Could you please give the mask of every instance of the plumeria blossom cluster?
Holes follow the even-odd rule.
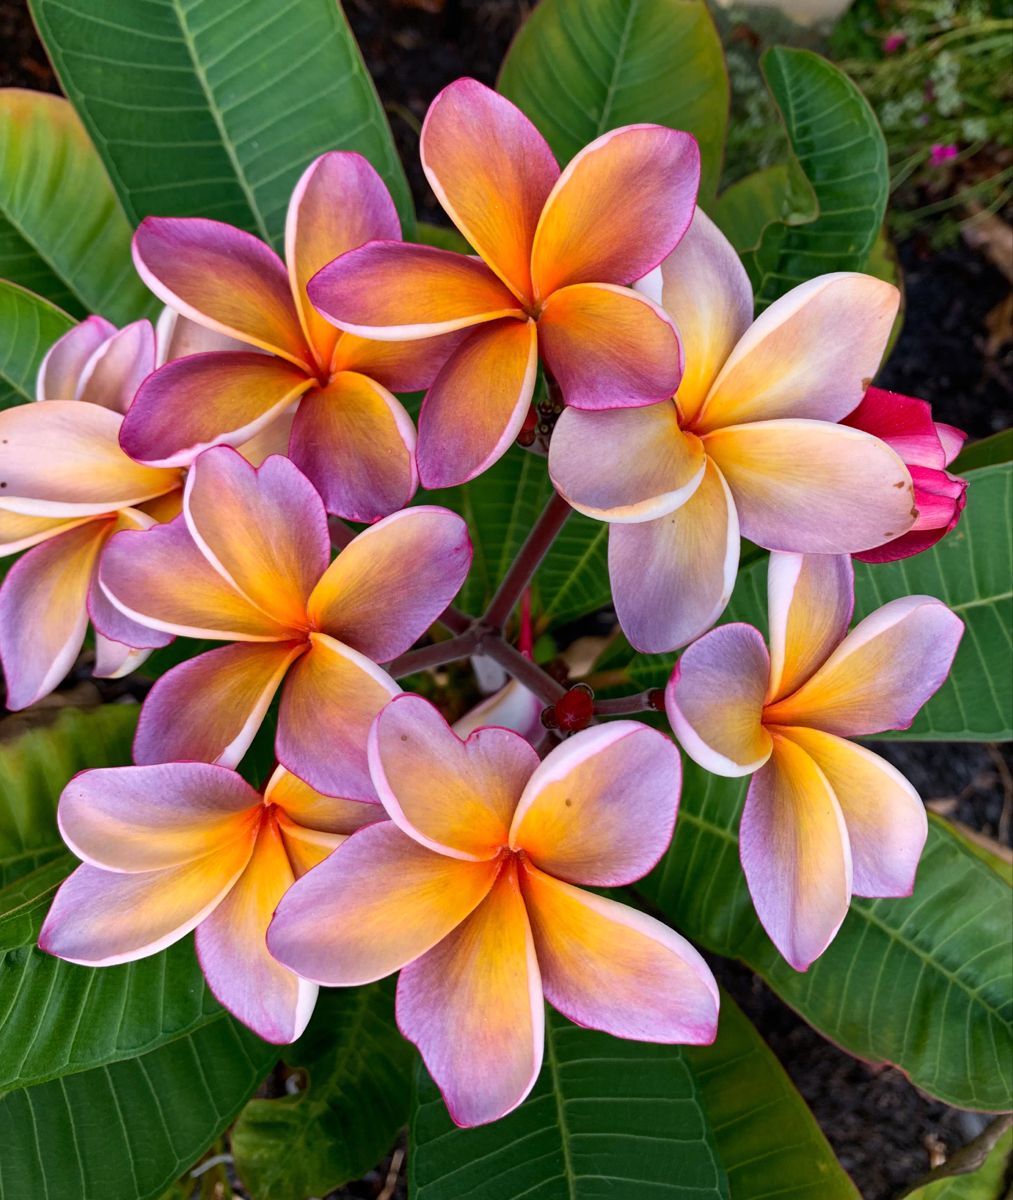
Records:
[[[748,277],[730,244],[696,204],[700,154],[690,135],[646,124],[609,131],[560,170],[542,136],[509,101],[469,79],[439,94],[421,131],[422,162],[434,192],[476,255],[404,243],[392,202],[374,169],[356,153],[324,153],[294,188],[285,231],[285,262],[253,236],[209,219],[146,219],[134,237],[136,269],[167,308],[156,329],[144,320],[119,330],[92,316],[55,344],[39,371],[38,402],[0,414],[0,536],[5,553],[26,550],[0,589],[0,645],[11,708],[35,703],[66,675],[94,624],[96,675],[124,675],[176,636],[222,642],[161,674],[141,706],[132,766],[84,772],[66,786],[57,814],[64,839],[82,863],[57,893],[39,940],[47,952],[95,967],[149,956],[191,932],[209,986],[224,1006],[268,1041],[289,1043],[305,1029],[319,986],[357,986],[400,971],[396,1015],[463,1126],[495,1120],[523,1102],[542,1066],[545,1000],[576,1023],[630,1039],[705,1044],[717,1034],[718,990],[704,959],[671,928],[596,889],[625,887],[650,871],[671,842],[681,791],[680,751],[668,736],[635,720],[605,721],[589,689],[567,690],[506,641],[503,628],[571,508],[609,524],[609,571],[619,623],[638,651],[683,650],[664,698],[671,727],[686,753],[718,775],[752,775],[740,833],[742,864],[759,919],[786,960],[802,971],[829,945],[854,895],[909,894],[926,832],[922,802],[895,770],[850,738],[906,726],[947,675],[963,625],[933,597],[896,599],[850,631],[854,556],[877,563],[924,550],[958,523],[966,485],[947,470],[963,439],[918,401],[871,389],[898,307],[897,289],[863,274],[829,274],[795,288],[755,319]],[[412,502],[417,490],[466,483],[498,461],[528,423],[540,377],[560,413],[548,436],[548,470],[557,493],[481,617],[450,608],[472,564],[468,525],[449,508]],[[428,700],[400,691],[397,678],[468,655],[491,656],[514,677],[452,728]],[[769,646],[752,626],[719,625],[738,570],[740,535],[769,550]],[[261,792],[236,772],[272,710],[276,768]],[[397,393],[425,389],[417,432]],[[455,637],[411,649],[440,620]]]

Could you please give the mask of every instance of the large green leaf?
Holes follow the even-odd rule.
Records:
[[[121,325],[154,308],[154,301],[133,268],[130,251],[131,230],[100,159],[71,104],[58,96],[15,89],[0,90],[0,276],[34,291],[78,318],[94,311]]]
[[[514,1113],[490,1125],[468,1131],[454,1127],[438,1092],[421,1065],[416,1079],[416,1100],[410,1129],[409,1186],[414,1200],[591,1200],[630,1195],[672,1200],[726,1200],[729,1196],[727,1180],[715,1152],[714,1141],[698,1087],[681,1048],[631,1042],[575,1027],[551,1011],[547,1012],[545,1065],[530,1097]]]
[[[692,132],[700,142],[702,158],[701,199],[713,197],[721,172],[729,103],[729,88],[721,43],[704,0],[542,0],[516,36],[502,67],[498,88],[524,111],[541,130],[561,164],[569,161],[582,147],[606,131],[628,124],[650,122]]]
[[[1009,428],[975,442],[967,443],[950,468],[952,472],[959,474],[981,467],[1013,461],[1013,428]]]
[[[411,224],[411,200],[384,113],[338,0],[144,0],[30,0],[30,8],[65,92],[79,112],[103,159],[129,218],[135,223],[149,214],[211,217],[249,230],[280,247],[288,198],[300,173],[316,155],[331,149],[356,150],[370,159],[392,191],[404,223]]]
[[[36,375],[46,352],[54,341],[74,327],[73,319],[48,301],[15,284],[0,279],[0,410],[34,399]]]
[[[298,1200],[327,1194],[350,1179],[357,1178],[381,1159],[408,1118],[413,1050],[394,1025],[393,979],[361,988],[322,991],[311,1024],[299,1042],[282,1053],[286,1064],[304,1070],[307,1083],[299,1093],[271,1100],[253,1100],[245,1108],[232,1134],[232,1148],[239,1174],[256,1200]]]

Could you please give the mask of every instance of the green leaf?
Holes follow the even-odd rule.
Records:
[[[685,1056],[694,1074],[715,1139],[719,1156],[727,1175],[731,1200],[761,1200],[776,1196],[780,1200],[860,1200],[858,1191],[843,1170],[806,1103],[757,1030],[728,994],[722,990],[718,1037],[711,1046],[685,1047]]]
[[[385,115],[337,0],[159,0],[30,0],[30,9],[63,88],[80,115],[102,157],[129,219],[135,224],[146,215],[205,216],[238,225],[280,248],[289,195],[301,172],[318,154],[331,149],[357,150],[372,162],[391,190],[408,233],[412,223],[410,196]]]
[[[970,470],[990,465],[1013,462],[1013,427],[980,440],[966,444],[950,468],[951,472],[961,474]]]
[[[134,270],[130,249],[132,231],[98,155],[71,104],[58,96],[16,89],[0,89],[0,276],[26,287],[79,318],[95,311],[120,325],[152,311],[156,304]]]
[[[649,122],[689,131],[699,139],[702,157],[701,199],[705,202],[715,193],[721,171],[729,103],[729,86],[720,40],[704,0],[542,0],[518,33],[504,61],[498,83],[499,90],[521,108],[542,132],[560,163],[567,163],[582,147],[609,130],[628,124]]]
[[[1007,1129],[998,1139],[983,1163],[974,1171],[941,1179],[917,1188],[905,1195],[903,1200],[1008,1200],[1009,1193],[1006,1187],[1009,1181],[1008,1173],[1013,1159],[1013,1129]],[[953,1166],[953,1158],[944,1165]]]
[[[408,1119],[413,1051],[394,1024],[394,988],[392,979],[360,988],[322,991],[312,1020],[302,1039],[282,1053],[287,1066],[302,1068],[308,1076],[304,1090],[274,1100],[252,1100],[243,1111],[231,1136],[237,1171],[256,1200],[299,1200],[327,1194],[351,1179],[358,1178],[383,1157]]]
[[[416,226],[416,241],[423,244],[439,248],[469,255],[474,253],[470,245],[455,228],[449,226],[432,224],[427,222],[418,222]]]
[[[545,1066],[530,1096],[517,1110],[494,1124],[469,1130],[455,1128],[437,1090],[422,1066],[418,1069],[408,1157],[409,1187],[413,1200],[556,1200],[593,1200],[630,1195],[672,1200],[728,1200],[728,1182],[715,1153],[714,1141],[695,1078],[680,1047],[630,1042],[574,1026],[547,1010]]]
[[[752,281],[757,307],[761,310],[794,286],[826,272],[864,269],[882,225],[889,191],[887,152],[875,115],[857,87],[834,65],[810,51],[777,47],[765,53],[762,64],[767,83],[780,110],[793,151],[781,217],[765,226],[755,249],[742,256]]]
[[[48,301],[15,284],[0,279],[0,410],[34,399],[37,372],[45,354],[53,342],[72,328],[75,323],[72,318]]]
[[[758,245],[764,229],[770,224],[779,221],[783,214],[789,188],[788,170],[784,165],[778,164],[755,172],[734,183],[721,193],[713,209],[713,217],[721,230],[740,254],[753,249]]]

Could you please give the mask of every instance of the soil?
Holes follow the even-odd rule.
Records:
[[[796,1083],[865,1200],[889,1200],[929,1168],[980,1132],[988,1118],[954,1110],[920,1093],[898,1070],[867,1065],[826,1042],[747,970],[732,962],[714,962],[718,977],[751,1016]],[[973,439],[982,437],[1013,424],[1013,338],[996,319],[1010,284],[988,257],[961,241],[942,251],[931,249],[928,237],[916,235],[898,246],[904,276],[906,315],[902,333],[878,382],[883,386],[932,401],[936,417],[966,430]],[[445,221],[418,164],[418,132],[432,96],[455,78],[468,74],[492,85],[510,39],[531,6],[520,0],[346,0],[345,8],[391,121],[422,219]],[[904,771],[932,808],[982,833],[1010,845],[1013,758],[1008,749],[980,745],[881,743],[876,747]],[[0,85],[58,90],[23,3],[0,0]],[[403,1154],[397,1156],[334,1196],[394,1200],[404,1196]]]

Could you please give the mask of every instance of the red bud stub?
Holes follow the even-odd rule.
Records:
[[[594,693],[587,684],[578,684],[571,688],[553,705],[544,711],[542,719],[547,728],[559,730],[566,733],[573,733],[587,728],[593,716],[594,708]]]

